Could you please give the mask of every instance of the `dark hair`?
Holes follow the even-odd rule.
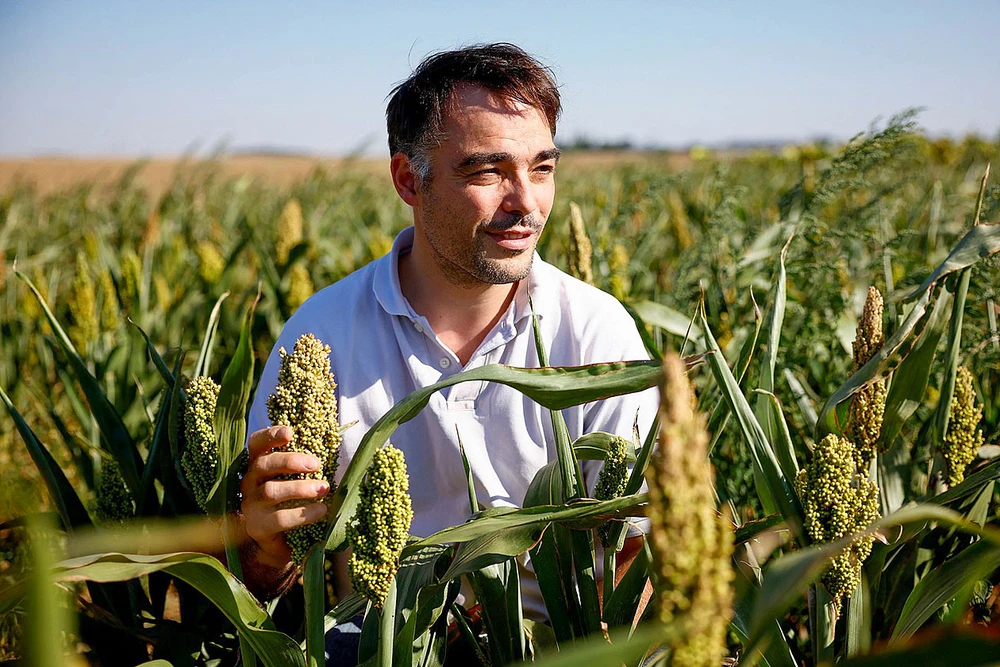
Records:
[[[441,52],[429,56],[420,64],[409,78],[396,86],[391,93],[386,113],[390,154],[401,152],[409,157],[418,176],[423,180],[430,176],[426,152],[440,141],[446,107],[456,86],[463,83],[480,86],[507,100],[536,108],[545,116],[553,137],[561,109],[559,92],[551,71],[518,46],[506,42],[471,46],[457,50]]]

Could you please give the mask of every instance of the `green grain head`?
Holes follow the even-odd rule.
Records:
[[[322,468],[317,472],[297,475],[297,479],[325,479],[334,489],[339,447],[341,440],[338,419],[334,380],[329,357],[330,348],[308,332],[298,338],[291,353],[280,347],[280,365],[276,389],[267,400],[268,415],[272,426],[284,425],[292,428],[293,436],[285,451],[308,453],[320,459]],[[310,547],[326,535],[327,521],[320,522],[289,531],[286,536],[295,563],[301,563]]]
[[[204,511],[208,512],[207,503],[211,489],[216,480],[218,465],[218,451],[214,426],[214,418],[220,386],[209,377],[198,377],[193,379],[186,389],[187,400],[183,408],[185,444],[181,457],[181,466],[186,480],[194,495],[198,506]]]
[[[615,437],[609,444],[606,458],[597,480],[595,491],[595,498],[599,500],[608,500],[620,497],[625,493],[628,476],[628,470],[626,462],[628,451],[628,441],[620,437]],[[612,523],[609,521],[598,528],[598,533],[605,548],[609,546],[608,540]]]
[[[69,303],[69,310],[73,320],[68,333],[75,347],[82,353],[86,350],[87,345],[97,338],[99,328],[96,289],[90,272],[90,268],[86,255],[80,251],[77,256],[76,266]]]
[[[848,436],[853,441],[856,461],[859,469],[863,474],[867,470],[869,463],[879,450],[878,443],[882,425],[887,393],[887,388],[884,380],[877,380],[863,387],[851,397]],[[882,348],[884,341],[882,322],[884,305],[882,296],[876,287],[870,287],[861,318],[856,329],[856,338],[853,345],[853,366],[855,373],[863,366]]]
[[[814,448],[811,462],[799,472],[794,484],[805,513],[805,529],[810,539],[816,543],[834,542],[864,529],[880,516],[878,506],[878,488],[864,475],[858,474],[856,454],[850,441],[832,434],[827,436]],[[857,538],[836,557],[822,576],[822,580],[829,592],[839,614],[843,598],[850,596],[860,580],[861,567],[870,552],[875,537],[868,535]]]
[[[308,270],[304,263],[299,262],[289,268],[287,275],[288,284],[287,299],[289,305],[293,311],[303,304],[314,293],[315,288]]]
[[[133,499],[126,485],[119,466],[115,460],[109,456],[103,459],[96,490],[97,510],[98,519],[103,524],[109,525],[120,524],[134,517],[135,509]]]
[[[304,237],[302,207],[296,199],[290,199],[286,204],[283,209],[276,228],[275,245],[275,259],[278,266],[284,266],[288,263],[291,250],[297,245],[302,242]]]
[[[570,202],[570,233],[568,237],[568,271],[572,276],[593,285],[592,258],[592,245],[587,233],[580,208],[576,203]]]
[[[977,403],[972,374],[966,367],[960,366],[957,370],[954,391],[950,408],[949,424],[942,448],[942,453],[947,464],[948,478],[949,484],[953,486],[963,481],[966,467],[976,458],[978,452],[984,441],[982,431],[977,428],[982,417],[982,409]]]
[[[660,621],[679,630],[671,644],[670,664],[676,667],[719,667],[726,654],[726,633],[732,613],[732,566],[733,538],[731,522],[717,513],[711,481],[712,473],[707,454],[709,439],[703,417],[693,410],[693,394],[681,359],[672,353],[664,359],[664,383],[661,387],[660,422],[663,426],[660,436],[659,449],[646,473],[649,489],[651,529],[649,537],[654,559],[657,608]]]
[[[364,595],[377,607],[381,608],[399,565],[400,554],[406,543],[413,515],[409,493],[408,476],[403,453],[390,444],[376,452],[359,490],[360,498],[357,512],[348,527],[347,536],[353,551],[349,561],[349,572],[354,590]]]
[[[211,241],[206,240],[199,242],[196,248],[196,252],[199,262],[198,270],[200,276],[206,283],[211,284],[217,283],[222,276],[226,264],[225,260],[217,246]]]

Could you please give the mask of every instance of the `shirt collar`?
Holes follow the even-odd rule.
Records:
[[[398,261],[400,256],[408,252],[412,248],[415,230],[412,225],[402,230],[394,240],[391,251],[376,263],[373,281],[373,289],[376,299],[387,314],[415,319],[418,317],[402,294],[398,270]],[[551,300],[551,288],[543,277],[551,267],[541,259],[536,250],[533,259],[532,267],[527,278],[519,282],[512,307],[514,324],[531,315],[531,306],[528,299],[529,293],[537,316],[542,319]]]

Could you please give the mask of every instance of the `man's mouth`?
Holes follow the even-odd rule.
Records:
[[[510,229],[502,231],[486,231],[487,235],[497,243],[502,248],[515,251],[521,250],[525,250],[531,247],[533,238],[535,231],[528,229]]]

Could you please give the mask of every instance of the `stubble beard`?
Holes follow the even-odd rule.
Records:
[[[438,236],[435,225],[425,226],[425,236],[432,250],[435,262],[447,279],[454,284],[464,286],[511,284],[520,281],[529,275],[537,242],[545,223],[536,216],[529,215],[500,222],[495,221],[481,222],[477,227],[472,243],[454,243]],[[531,247],[521,251],[509,251],[509,257],[505,259],[488,256],[487,249],[493,242],[488,236],[488,232],[501,232],[518,225],[534,229],[534,242]]]

